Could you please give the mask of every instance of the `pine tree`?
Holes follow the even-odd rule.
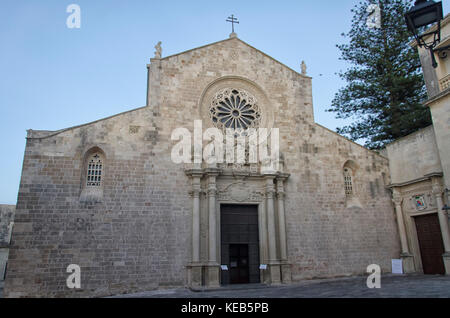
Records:
[[[348,44],[337,45],[341,52],[341,59],[349,62],[352,66],[344,72],[340,71],[339,76],[347,82],[347,86],[339,90],[332,102],[331,108],[326,111],[337,112],[336,118],[351,118],[356,120],[351,124],[337,129],[338,133],[344,134],[353,140],[366,140],[365,145],[372,149],[379,149],[390,142],[431,124],[431,116],[428,108],[421,104],[426,98],[426,92],[419,57],[417,51],[409,45],[413,38],[408,31],[404,19],[404,15],[410,8],[413,1],[401,0],[384,0],[374,1],[364,0],[354,7],[353,12],[352,26],[349,33],[342,36],[349,39]],[[366,23],[369,14],[365,11],[370,4],[377,4],[381,10],[380,28],[369,28]]]

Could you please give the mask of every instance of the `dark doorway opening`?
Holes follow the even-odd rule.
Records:
[[[445,269],[443,261],[444,248],[442,238],[439,221],[437,214],[429,214],[415,217],[415,221],[419,244],[424,274],[445,274]]]
[[[259,267],[260,263],[259,254],[258,210],[257,205],[221,205],[221,264],[227,266],[228,270],[221,270],[221,281],[222,285],[235,284],[260,283],[260,274]]]
[[[249,283],[249,274],[248,251],[248,244],[229,244],[229,255],[230,265],[229,269],[230,273],[230,284],[245,284]]]

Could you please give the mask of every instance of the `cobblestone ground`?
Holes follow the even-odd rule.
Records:
[[[252,286],[246,285],[223,288],[219,290],[198,292],[187,289],[177,289],[152,291],[133,294],[113,296],[117,297],[150,298],[417,298],[450,298],[450,276],[430,276],[420,275],[397,276],[392,275],[381,277],[381,289],[368,289],[366,283],[366,277],[357,277],[334,279],[306,281],[292,285],[275,287],[259,285]]]
[[[159,290],[130,294],[113,296],[112,298],[450,298],[450,276],[432,276],[418,275],[398,276],[390,275],[381,277],[381,289],[368,289],[366,285],[366,277],[357,277],[321,280],[312,280],[285,286],[243,285],[222,288],[217,290],[209,291],[194,291],[187,289],[181,289]],[[3,287],[3,282],[0,282],[0,298],[2,297]]]

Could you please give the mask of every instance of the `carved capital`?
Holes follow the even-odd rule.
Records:
[[[284,200],[285,198],[285,192],[283,191],[280,192],[280,190],[277,194],[278,199],[280,200]]]
[[[392,200],[392,201],[396,206],[401,205],[403,201],[403,197],[399,194],[394,194]]]
[[[274,186],[268,185],[266,188],[266,197],[269,199],[273,199],[275,197],[276,193]]]
[[[195,189],[190,191],[189,192],[190,197],[195,198],[199,198],[201,193],[203,192],[197,189]]]
[[[434,179],[432,183],[432,194],[436,196],[442,196],[443,192],[444,194],[444,189],[441,183],[436,179]]]
[[[400,192],[398,188],[394,188],[393,190],[392,197],[392,201],[397,207],[397,205],[401,205],[403,201],[403,197],[401,192]]]
[[[284,179],[280,178],[277,178],[276,181],[277,188],[277,192],[282,193],[284,193]]]
[[[206,193],[208,196],[209,197],[213,197],[213,196],[215,197],[217,193],[217,189],[215,187],[212,187],[208,188],[208,189]]]

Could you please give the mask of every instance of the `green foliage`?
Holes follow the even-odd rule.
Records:
[[[417,51],[409,45],[413,38],[408,32],[404,19],[404,14],[412,5],[412,1],[400,0],[388,0],[372,1],[366,0],[361,2],[352,9],[353,15],[351,32],[342,35],[350,40],[347,44],[337,45],[341,52],[341,58],[351,64],[350,68],[344,72],[340,71],[339,76],[347,82],[347,86],[339,90],[332,102],[332,107],[326,111],[336,112],[336,118],[351,118],[355,120],[352,124],[339,128],[337,132],[345,135],[354,140],[366,139],[365,145],[372,149],[379,149],[390,142],[431,124],[431,116],[428,108],[421,104],[426,98],[426,92],[421,71],[421,66]],[[368,15],[366,9],[372,3],[378,4],[381,9],[381,28],[367,28],[366,23]]]

